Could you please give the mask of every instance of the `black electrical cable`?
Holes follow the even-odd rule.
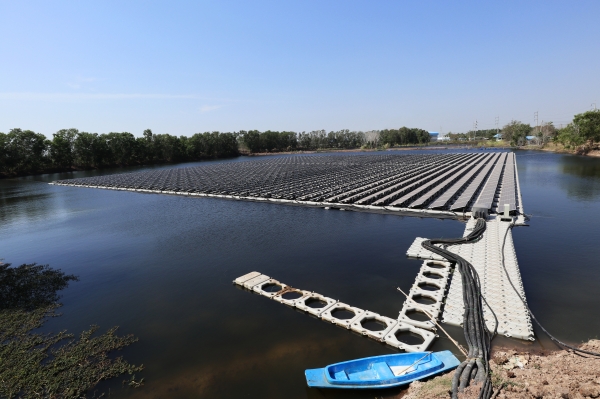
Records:
[[[443,257],[455,265],[461,276],[464,306],[463,325],[465,337],[468,347],[467,359],[458,366],[452,381],[452,399],[458,399],[458,391],[462,391],[472,380],[478,383],[483,383],[479,396],[480,399],[489,399],[492,395],[492,384],[489,365],[491,342],[497,331],[498,321],[496,315],[486,302],[495,319],[494,332],[489,331],[484,320],[483,307],[485,300],[482,295],[479,275],[471,264],[458,255],[447,250],[447,246],[475,242],[481,238],[486,229],[485,219],[479,218],[474,228],[470,234],[463,238],[435,239],[423,241],[422,246],[426,249]],[[434,244],[444,244],[443,249]]]
[[[593,352],[580,349],[567,344],[561,341],[548,332],[540,323],[534,315],[525,300],[518,291],[514,285],[510,277],[506,267],[504,254],[504,250],[508,233],[508,231],[513,228],[515,224],[513,221],[506,230],[503,240],[501,255],[502,263],[503,268],[510,284],[513,289],[526,308],[530,315],[534,321],[540,328],[549,338],[560,346],[565,347],[577,352],[600,357],[600,353]]]

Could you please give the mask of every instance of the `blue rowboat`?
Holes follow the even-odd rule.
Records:
[[[408,384],[414,381],[426,378],[455,368],[461,363],[449,350],[439,352],[424,352],[404,353],[363,358],[334,364],[318,369],[309,369],[305,371],[306,380],[309,387],[350,389],[371,389],[395,387]]]

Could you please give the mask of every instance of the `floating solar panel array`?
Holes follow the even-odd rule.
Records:
[[[276,202],[347,209],[398,212],[443,214],[457,216],[456,212],[468,215],[473,208],[484,209],[491,213],[509,203],[512,214],[522,213],[514,154],[497,152],[414,155],[381,154],[371,155],[302,155],[242,162],[227,162],[190,167],[148,171],[56,181],[50,184],[158,193],[220,197],[247,200]]]

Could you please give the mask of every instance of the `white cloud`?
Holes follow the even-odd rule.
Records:
[[[219,109],[223,107],[223,105],[205,105],[200,107],[200,113],[204,113],[212,111]]]

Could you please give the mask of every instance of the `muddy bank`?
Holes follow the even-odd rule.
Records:
[[[532,399],[553,398],[576,399],[600,398],[600,358],[577,354],[569,350],[552,351],[535,353],[510,349],[499,348],[494,351],[491,363],[494,392],[500,391],[495,398],[502,399]],[[407,391],[399,395],[398,398],[409,399],[433,399],[450,398],[449,393],[453,372],[425,381],[412,383]],[[580,346],[581,349],[600,353],[600,340],[592,340]],[[462,399],[477,399],[479,391],[478,387],[470,387],[458,397]]]
[[[519,149],[532,150],[538,150],[542,151],[558,153],[574,155],[579,155],[593,157],[600,157],[600,143],[587,143],[581,146],[575,147],[577,148],[568,149],[563,146],[559,144],[549,143],[545,145],[522,147]]]

